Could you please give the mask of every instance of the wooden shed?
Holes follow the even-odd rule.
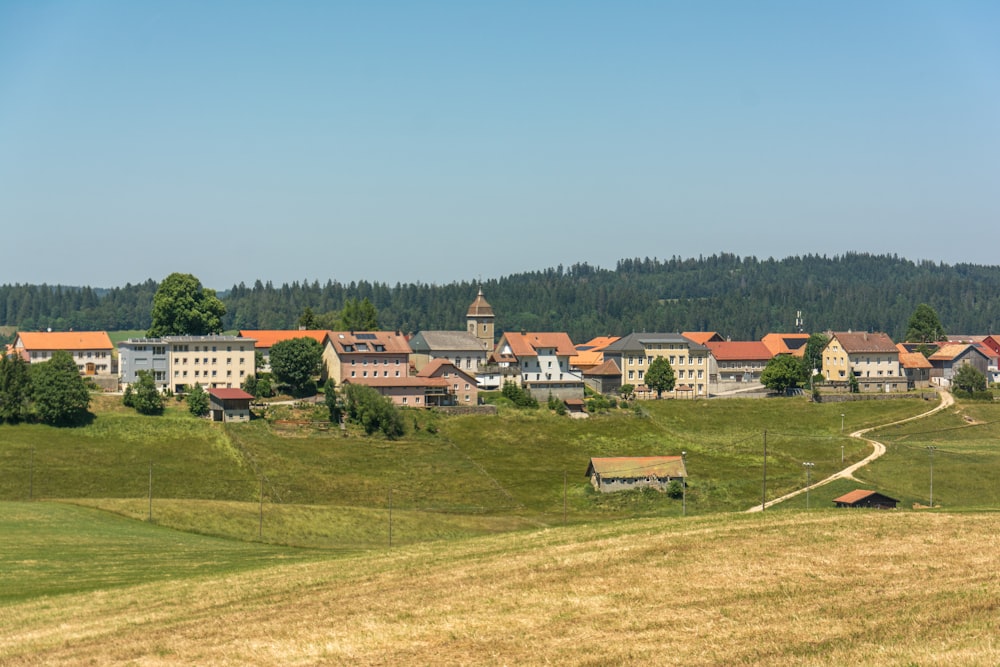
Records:
[[[664,490],[671,481],[685,482],[687,476],[683,456],[651,456],[649,457],[613,457],[591,458],[586,473],[595,489],[601,492],[612,492],[647,487]]]
[[[210,414],[212,420],[225,422],[240,421],[247,421],[251,420],[250,403],[255,397],[241,389],[229,388],[209,388]]]
[[[869,508],[882,509],[895,509],[899,501],[875,491],[869,490],[858,489],[834,499],[835,507]]]

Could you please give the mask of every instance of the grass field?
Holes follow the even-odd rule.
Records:
[[[264,421],[224,426],[193,418],[174,402],[163,417],[142,417],[121,406],[118,397],[100,396],[96,401],[97,417],[91,425],[76,429],[55,429],[38,425],[0,426],[0,500],[59,498],[149,520],[164,525],[199,533],[282,544],[342,549],[379,548],[391,538],[396,544],[469,537],[524,528],[647,516],[677,517],[682,503],[659,493],[596,494],[584,474],[591,456],[673,454],[686,451],[690,481],[686,502],[689,516],[743,510],[761,501],[765,430],[768,453],[768,499],[805,485],[803,461],[812,461],[814,481],[830,474],[870,453],[870,445],[843,435],[859,428],[885,423],[929,409],[934,403],[916,400],[817,405],[804,400],[652,401],[643,404],[644,418],[622,409],[583,420],[571,420],[545,411],[502,410],[498,416],[447,416],[420,411],[406,411],[409,434],[397,441],[361,437],[358,433],[274,425]],[[873,467],[873,482],[881,492],[916,503],[926,475],[926,452],[910,445],[892,452],[898,462],[890,474]],[[947,495],[949,508],[991,506],[993,490],[964,497]],[[829,506],[833,496],[857,487],[841,483],[809,494],[812,507]],[[982,465],[1000,464],[987,447],[982,453]]]
[[[995,640],[1000,584],[1000,514],[881,512],[827,509],[808,513],[721,514],[683,519],[635,519],[511,533],[506,535],[408,546],[387,552],[342,556],[201,538],[52,503],[0,503],[3,529],[20,530],[17,540],[5,540],[0,556],[1,584],[17,592],[0,600],[0,665],[164,664],[235,665],[535,664],[832,665],[992,665],[1000,663],[1000,647]],[[19,523],[31,523],[37,530],[17,529]]]

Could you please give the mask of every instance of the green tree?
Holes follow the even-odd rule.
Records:
[[[399,411],[390,399],[382,396],[374,388],[364,385],[350,383],[345,385],[345,410],[350,420],[355,423],[360,424],[368,436],[381,431],[388,439],[394,439],[403,435],[404,431],[403,421]]]
[[[801,361],[788,354],[781,354],[770,359],[761,374],[760,381],[767,388],[783,395],[790,389],[797,388],[807,380],[807,372]]]
[[[970,364],[962,364],[951,381],[956,390],[964,391],[969,393],[986,391],[987,386],[987,381],[985,375],[976,368]]]
[[[83,423],[89,416],[90,392],[75,362],[69,352],[59,350],[52,353],[51,359],[45,362],[31,365],[31,380],[35,412],[42,422],[53,425],[75,425]]]
[[[153,298],[152,323],[147,335],[151,337],[160,337],[170,335],[203,335],[216,334],[222,332],[222,317],[226,314],[226,309],[213,290],[203,287],[199,280],[191,274],[171,273],[160,285]]]
[[[378,331],[378,314],[374,305],[366,297],[361,300],[353,299],[348,299],[340,313],[336,329],[343,331]]]
[[[134,388],[130,385],[127,390],[132,389],[131,405],[141,414],[150,415],[162,414],[164,407],[163,396],[157,388],[152,371],[140,370],[137,374],[137,381]]]
[[[322,358],[323,348],[314,338],[302,337],[277,342],[271,347],[270,354],[271,373],[278,382],[289,386],[293,395],[300,395],[312,384],[312,379],[322,371]]]
[[[315,328],[316,319],[312,309],[307,305],[298,320],[298,325],[307,330]]]
[[[946,334],[935,310],[925,303],[921,303],[915,309],[909,320],[905,338],[906,342],[928,343],[946,340]]]
[[[813,375],[817,371],[822,368],[822,355],[823,351],[829,342],[829,338],[825,334],[819,333],[812,333],[808,339],[803,356],[803,361],[809,376]]]
[[[631,384],[624,384],[619,387],[619,394],[626,400],[630,399],[634,392],[636,388]]]
[[[341,420],[343,411],[341,403],[336,390],[336,384],[332,378],[326,381],[324,385],[324,401],[329,413],[329,418],[332,424],[339,424]]]
[[[661,398],[663,391],[669,392],[673,390],[675,385],[675,374],[673,369],[666,357],[657,356],[649,365],[644,377],[645,384],[649,387],[657,392],[657,398]]]
[[[508,380],[504,382],[501,390],[501,394],[512,402],[516,407],[523,408],[538,408],[538,401],[530,393],[518,384]]]
[[[209,410],[209,397],[207,393],[200,384],[195,383],[187,393],[186,400],[189,412],[194,415],[199,417],[208,414]]]
[[[31,374],[28,362],[19,355],[8,356],[0,354],[0,421],[15,423],[26,420],[30,413],[30,404],[32,393]]]

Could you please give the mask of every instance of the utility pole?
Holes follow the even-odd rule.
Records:
[[[814,462],[804,462],[803,465],[805,467],[807,475],[806,497],[807,501],[807,511],[810,507],[810,495],[809,497],[811,482],[811,469],[815,466]]]
[[[568,473],[564,469],[564,495],[563,518],[563,524],[566,525],[567,521],[567,477]]]
[[[936,450],[936,446],[928,446],[927,449],[929,453],[930,467],[930,489],[929,496],[930,500],[929,505],[932,510],[934,506],[933,501],[933,475],[934,451]]]
[[[152,523],[152,493],[153,471],[153,462],[150,460],[149,469],[148,499],[148,521]]]
[[[682,516],[686,516],[686,487],[687,483],[686,462],[686,451],[682,451],[681,455],[682,459],[682,464],[684,475],[682,479]]]
[[[762,511],[766,510],[766,484],[767,462],[767,451],[766,428],[763,432],[763,475],[762,498]]]

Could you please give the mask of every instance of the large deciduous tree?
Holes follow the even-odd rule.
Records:
[[[812,333],[807,341],[805,350],[803,356],[803,362],[809,375],[813,375],[817,371],[822,368],[822,353],[829,342],[829,338],[825,334],[819,333]]]
[[[200,384],[194,384],[187,393],[186,400],[189,412],[194,415],[199,417],[208,414],[210,407],[210,403],[208,394]]]
[[[90,397],[90,393],[76,363],[70,353],[62,350],[56,350],[49,361],[31,365],[31,380],[35,412],[41,421],[48,424],[61,426],[80,424],[87,420]]]
[[[946,334],[935,310],[925,303],[921,303],[916,308],[909,319],[905,338],[906,342],[923,343],[928,343],[946,340]]]
[[[675,372],[666,357],[657,356],[649,365],[644,377],[644,381],[646,385],[657,392],[657,398],[661,397],[664,391],[668,392],[673,390],[675,385]]]
[[[15,423],[26,420],[30,412],[30,404],[32,393],[32,387],[29,363],[18,355],[7,356],[0,354],[0,421]]]
[[[287,384],[291,389],[293,394],[301,393],[311,384],[312,378],[322,372],[322,358],[323,348],[314,338],[302,337],[277,342],[271,347],[270,354],[271,373],[279,383]]]
[[[770,359],[761,374],[760,381],[767,388],[778,393],[784,394],[790,389],[796,388],[805,382],[807,372],[802,362],[791,355],[781,354]]]
[[[344,400],[346,412],[350,420],[355,423],[360,424],[368,435],[381,431],[387,438],[394,439],[404,434],[404,428],[402,418],[399,411],[389,398],[383,397],[374,388],[364,385],[347,383],[344,388]]]
[[[984,374],[970,364],[962,364],[951,381],[956,390],[964,391],[969,393],[986,391],[987,385],[987,380]]]
[[[170,335],[203,335],[216,334],[222,332],[222,319],[226,311],[222,301],[218,299],[214,291],[204,287],[196,277],[190,274],[173,273],[163,280],[153,297],[152,324],[146,335],[152,337],[158,337]]]

